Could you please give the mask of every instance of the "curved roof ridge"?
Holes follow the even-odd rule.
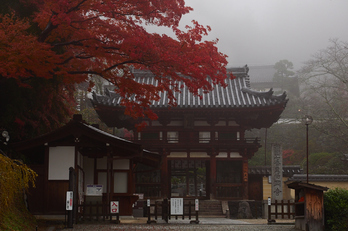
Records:
[[[241,91],[247,93],[251,94],[255,96],[262,97],[269,99],[274,99],[278,100],[283,101],[286,99],[286,91],[279,95],[273,95],[274,92],[272,87],[269,91],[257,91],[250,88],[245,88],[245,87],[241,89]]]
[[[185,87],[179,92],[175,92],[176,98],[177,108],[188,108],[192,107],[209,108],[217,107],[244,108],[262,107],[275,105],[286,104],[288,100],[286,98],[286,91],[281,95],[273,95],[273,90],[266,92],[255,91],[250,88],[250,78],[248,74],[249,69],[247,65],[243,67],[227,69],[232,73],[235,78],[231,79],[228,75],[225,82],[227,86],[222,86],[218,84],[214,85],[212,90],[208,92],[201,92],[201,96],[205,99],[198,102],[190,100],[196,100],[197,96],[190,92],[184,82],[180,81],[180,83]],[[95,105],[99,104],[117,107],[120,106],[120,95],[109,89],[106,89],[104,95],[100,96],[95,93],[93,94],[92,103]],[[150,107],[155,108],[168,107],[168,95],[164,92],[159,101],[152,101]],[[134,72],[135,81],[141,82],[144,78],[148,79],[147,83],[154,83],[150,80],[155,76],[149,72]]]

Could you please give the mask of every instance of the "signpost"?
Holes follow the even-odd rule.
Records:
[[[171,215],[183,215],[183,198],[171,198]]]
[[[67,191],[66,194],[66,210],[73,210],[73,191]]]
[[[111,211],[109,212],[114,213],[119,213],[119,201],[111,201],[110,204],[110,209]]]
[[[195,199],[195,211],[199,211],[199,199]]]
[[[103,191],[103,187],[102,185],[98,185],[88,184],[86,187],[86,196],[102,196]]]
[[[110,214],[111,212],[110,220],[112,219],[112,215],[115,214],[116,214],[116,218],[115,223],[118,224],[120,223],[119,216],[119,201],[111,201],[110,204]]]

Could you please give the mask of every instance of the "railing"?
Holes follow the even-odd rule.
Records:
[[[86,220],[90,221],[94,220],[98,221],[100,220],[104,221],[110,217],[110,221],[112,221],[112,217],[116,215],[116,219],[115,222],[119,224],[119,213],[110,213],[110,205],[106,203],[96,202],[95,203],[89,202],[90,203],[85,202],[77,206],[78,210],[77,216],[76,223],[78,223],[78,221],[86,221]]]
[[[170,201],[171,200],[165,199],[162,201],[155,201],[155,203],[150,203],[150,206],[147,206],[147,215],[148,219],[147,222],[148,224],[155,223],[159,216],[168,223],[169,220],[173,217],[175,217],[176,221],[180,216],[184,221],[185,217],[185,216],[190,220],[190,224],[191,223],[199,224],[198,215],[198,210],[195,210],[195,203],[190,200],[188,201],[184,200],[183,203],[183,214],[181,215],[171,215],[170,210],[171,212],[171,208]],[[191,220],[191,219],[194,215],[195,216],[195,220]],[[151,213],[151,206],[153,209],[153,213]],[[152,220],[151,217],[155,217],[155,220]]]
[[[259,145],[260,143],[260,139],[258,138],[233,139],[210,139],[204,138],[198,139],[187,137],[181,137],[177,138],[173,138],[164,140],[160,139],[155,139],[137,140],[131,139],[131,141],[143,143],[141,142],[147,142],[145,143],[151,142],[151,146],[157,145],[161,146],[166,145],[175,145],[179,144],[184,145],[201,145],[199,146],[206,145],[232,145],[230,144],[237,145]]]
[[[268,203],[268,222],[272,222],[273,218],[277,219],[279,218],[283,219],[285,218],[290,219],[294,219],[295,215],[295,203],[289,200],[280,200],[282,201],[275,200],[274,202],[270,203]]]

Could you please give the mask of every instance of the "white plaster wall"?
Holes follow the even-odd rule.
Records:
[[[190,157],[199,158],[209,158],[210,156],[205,152],[190,152]]]
[[[104,158],[97,158],[97,169],[107,169],[107,157],[102,157]]]
[[[242,156],[237,152],[231,152],[230,154],[230,158],[241,158]]]
[[[182,158],[187,157],[187,153],[185,152],[171,152],[169,156],[168,154],[168,157],[178,158]]]
[[[107,173],[105,172],[98,172],[98,182],[99,186],[101,184],[103,187],[103,193],[106,193],[107,191]]]
[[[226,126],[226,121],[218,121],[217,125],[216,123],[215,126]]]
[[[115,172],[114,175],[114,193],[127,193],[128,191],[128,173],[126,172]]]
[[[215,157],[218,158],[227,158],[228,157],[227,152],[219,152],[219,154]]]
[[[129,170],[130,164],[130,163],[129,159],[120,159],[118,160],[114,160],[113,163],[113,169],[120,170]]]
[[[194,126],[210,126],[210,124],[206,121],[194,121]]]
[[[183,121],[172,121],[166,126],[183,126]]]
[[[48,180],[69,180],[69,168],[71,167],[75,167],[75,147],[71,146],[61,146],[59,147],[49,147]]]

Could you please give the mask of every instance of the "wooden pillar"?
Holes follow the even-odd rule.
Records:
[[[48,173],[49,169],[48,170],[49,162],[49,147],[47,146],[45,147],[44,162],[44,182],[43,186],[44,190],[43,197],[43,213],[45,213],[46,214],[49,210],[49,199],[50,199],[48,195],[49,189]]]
[[[170,192],[168,192],[169,186],[171,183],[171,179],[169,179],[169,177],[168,170],[169,172],[168,165],[168,160],[167,155],[168,157],[168,152],[164,149],[162,152],[162,156],[161,173],[161,197],[164,198],[169,198],[170,196]]]
[[[107,179],[107,188],[106,195],[107,193],[107,198],[106,200],[107,204],[110,204],[111,198],[111,185],[112,175],[111,177],[112,171],[112,164],[113,160],[111,156],[111,153],[110,148],[107,148]]]
[[[244,156],[243,159],[242,167],[243,175],[243,192],[242,196],[243,200],[249,199],[248,198],[248,158]]]
[[[216,183],[216,153],[213,151],[210,156],[210,189],[210,199],[215,199],[216,197],[216,187],[215,189]]]

